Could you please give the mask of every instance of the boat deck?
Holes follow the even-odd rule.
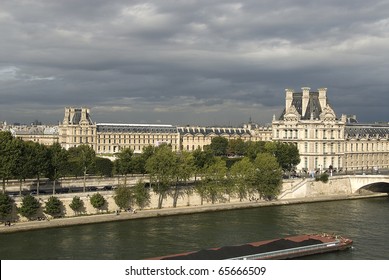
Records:
[[[351,240],[337,236],[325,234],[314,234],[312,235],[302,235],[289,237],[278,239],[256,242],[233,246],[227,246],[173,255],[156,258],[154,259],[175,260],[200,260],[245,259],[284,259],[301,256],[345,249],[351,246],[352,242]]]

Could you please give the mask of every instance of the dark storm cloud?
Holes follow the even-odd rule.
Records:
[[[76,0],[1,0],[0,5],[0,89],[0,120],[27,122],[37,118],[51,123],[61,119],[64,106],[90,106],[95,121],[156,122],[179,124],[238,124],[249,119],[263,123],[270,122],[273,114],[279,115],[284,104],[284,88],[294,88],[297,92],[305,85],[315,90],[320,87],[327,87],[330,101],[337,113],[357,114],[361,121],[388,120],[384,105],[389,101],[387,76],[388,70],[389,22],[387,1],[289,1],[285,0],[271,1],[212,1],[190,0],[184,1],[166,0],[162,1]]]

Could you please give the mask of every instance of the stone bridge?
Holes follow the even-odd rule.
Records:
[[[314,197],[326,195],[347,195],[372,192],[381,193],[389,193],[389,175],[343,175],[339,176],[329,177],[329,181],[326,183],[310,178],[303,179],[285,180],[283,183],[283,188],[281,193],[277,199],[303,198],[304,197]]]

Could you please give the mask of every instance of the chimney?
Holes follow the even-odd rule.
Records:
[[[308,87],[302,87],[302,116],[305,116],[306,110],[308,106],[309,100],[309,94],[310,88]]]
[[[292,89],[285,89],[286,95],[285,112],[287,112],[288,111],[292,104],[293,96],[293,94],[294,90]]]
[[[73,107],[69,108],[69,124],[73,124],[73,120],[75,113],[75,108],[71,108]]]
[[[326,107],[327,105],[327,95],[326,97],[327,88],[320,88],[318,89],[319,93],[319,99],[320,105],[322,109]]]
[[[87,113],[90,113],[87,111],[90,111],[86,108],[82,108],[81,111],[81,117],[80,122],[85,122],[89,121],[87,119]]]
[[[65,124],[69,124],[70,119],[69,115],[70,111],[70,108],[66,107],[65,108],[65,112],[63,122],[64,126]]]

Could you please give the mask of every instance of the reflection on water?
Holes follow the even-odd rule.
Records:
[[[375,198],[370,199],[265,207],[249,209],[157,218],[106,223],[8,234],[3,234],[0,239],[0,259],[142,259],[163,255],[221,246],[239,244],[261,240],[271,239],[289,235],[322,232],[335,233],[349,237],[354,240],[354,249],[348,251],[308,257],[312,259],[389,259],[389,246],[386,238],[389,232],[389,198]]]

